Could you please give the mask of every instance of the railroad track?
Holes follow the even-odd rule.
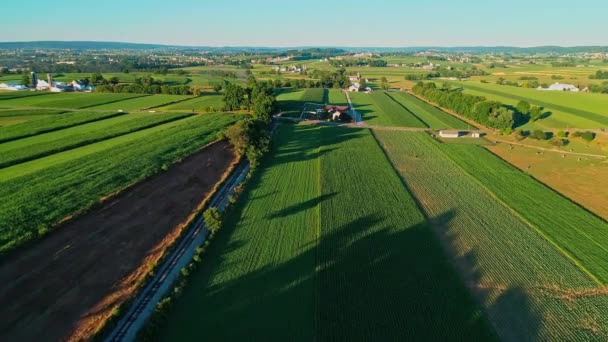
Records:
[[[171,286],[179,274],[179,270],[187,264],[191,259],[195,249],[205,241],[208,233],[201,214],[191,225],[186,234],[179,243],[177,247],[164,262],[154,277],[137,296],[127,312],[104,341],[108,342],[133,341],[137,332],[143,325],[148,317],[152,314],[157,303]],[[228,203],[228,198],[247,173],[249,169],[249,163],[244,159],[235,168],[225,183],[213,197],[206,208],[215,207],[222,212]]]

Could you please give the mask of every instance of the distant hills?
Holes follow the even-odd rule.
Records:
[[[23,49],[27,50],[40,49],[61,49],[84,50],[129,50],[182,49],[236,52],[240,51],[259,52],[281,51],[317,48],[313,46],[299,47],[244,47],[232,46],[222,47],[200,46],[186,46],[155,44],[148,44],[117,42],[79,41],[31,41],[29,42],[0,42],[0,49],[8,50]],[[539,53],[554,53],[561,54],[587,52],[608,52],[608,46],[582,46],[572,47],[550,46],[528,47],[497,46],[445,47],[422,46],[418,47],[337,47],[320,47],[324,48],[337,48],[352,52],[410,52],[433,51],[447,53],[526,53],[530,54]]]

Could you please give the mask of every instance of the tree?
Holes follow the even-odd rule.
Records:
[[[206,226],[211,233],[215,233],[221,229],[222,225],[222,220],[220,212],[214,207],[212,207],[208,209],[203,213],[205,224]]]
[[[118,77],[114,76],[109,79],[109,83],[113,85],[117,85],[120,82]]]
[[[535,130],[530,134],[530,138],[536,139],[539,140],[544,140],[548,139],[548,134],[541,130]]]
[[[214,92],[220,92],[223,88],[221,84],[215,84],[213,87]]]
[[[29,86],[31,80],[28,74],[24,73],[21,80],[21,84],[26,87]]]
[[[367,80],[366,82],[365,78],[361,78],[359,82],[361,88],[366,88],[367,86]]]
[[[253,99],[253,117],[266,123],[270,123],[272,116],[272,112],[274,108],[276,100],[273,95],[269,95],[264,93],[260,93]]]
[[[224,106],[224,110],[229,111],[233,111],[240,110],[245,103],[245,96],[246,94],[245,89],[240,86],[231,83],[227,83],[225,89],[223,98]]]
[[[99,73],[95,73],[91,75],[90,80],[93,84],[99,84],[103,83],[104,79],[103,75],[102,75]]]
[[[521,102],[520,100],[516,107],[517,111],[522,114],[529,114],[531,109],[531,107],[529,103],[525,101],[522,100]]]
[[[385,91],[389,90],[390,86],[390,85],[387,78],[386,77],[382,77],[381,80],[381,88]]]
[[[530,111],[529,109],[530,118],[532,121],[536,121],[540,119],[542,116],[542,107],[535,106],[531,106]]]
[[[250,163],[252,168],[256,168],[264,153],[265,153],[269,150],[270,144],[270,137],[267,130],[268,125],[264,122],[253,118],[246,118],[229,127],[224,134],[234,148],[236,153],[239,157],[246,156]]]

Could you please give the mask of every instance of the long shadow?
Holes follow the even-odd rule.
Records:
[[[330,340],[385,341],[488,341],[498,339],[462,280],[478,283],[483,274],[476,266],[476,251],[472,251],[454,261],[466,271],[466,276],[460,276],[445,251],[455,247],[455,237],[447,228],[457,213],[449,211],[427,220],[438,226],[439,237],[425,220],[411,223],[400,222],[369,203],[372,213],[363,215],[354,210],[350,216],[342,216],[348,211],[326,212],[321,219],[318,237],[305,241],[294,240],[288,233],[300,229],[312,234],[315,228],[301,222],[291,227],[244,225],[238,219],[252,220],[246,210],[255,189],[259,188],[267,170],[263,167],[252,178],[238,204],[227,213],[226,226],[205,254],[203,263],[169,317],[168,324],[154,336],[161,340],[201,340],[326,341]],[[525,291],[511,287],[500,294],[490,310],[509,310],[508,305],[517,305],[517,320],[525,323],[525,334],[515,335],[526,340],[535,340],[540,317],[531,310]],[[323,201],[335,201],[334,194],[329,194],[274,212],[276,218],[310,211]],[[337,138],[345,141],[357,136],[357,129],[339,128],[334,130]],[[235,236],[236,229],[249,229],[252,233]],[[258,248],[272,239],[272,248],[264,250]],[[291,257],[285,259],[285,248],[290,248]],[[482,288],[476,296],[487,298]],[[268,158],[265,163],[275,163],[275,158]],[[260,264],[262,256],[268,260]],[[522,328],[514,322],[514,329]],[[288,130],[282,134],[294,134]]]
[[[311,209],[315,207],[326,200],[336,195],[336,193],[332,193],[330,194],[325,194],[304,202],[284,208],[280,210],[274,212],[267,217],[268,219],[272,219],[284,217],[299,213],[299,212]]]

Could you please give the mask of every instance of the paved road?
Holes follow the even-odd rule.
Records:
[[[203,244],[208,234],[201,215],[188,229],[188,231],[171,254],[166,258],[153,278],[137,296],[126,314],[117,324],[105,340],[106,342],[113,341],[133,341],[137,333],[144,325],[146,321],[154,311],[156,305],[173,285],[174,281],[178,278],[181,269],[189,263],[194,255],[197,247]],[[225,183],[214,196],[207,207],[215,207],[222,212],[228,203],[228,199],[234,192],[234,188],[241,183],[249,170],[249,163],[244,159],[233,171]]]

